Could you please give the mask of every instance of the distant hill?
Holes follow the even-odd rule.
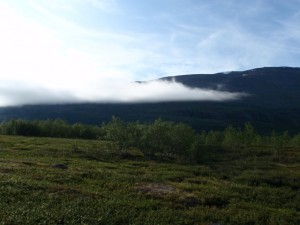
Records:
[[[281,107],[283,106],[292,107],[298,104],[300,107],[300,68],[282,67],[264,67],[266,68],[261,68],[237,72],[238,71],[213,74],[205,74],[185,75],[162,78],[164,80],[170,80],[174,79],[178,82],[190,87],[199,88],[205,88],[224,91],[237,92],[244,92],[251,95],[247,98],[241,100],[258,106]]]
[[[118,116],[127,121],[150,121],[161,117],[162,119],[188,123],[195,128],[199,130],[204,129],[222,129],[229,125],[238,126],[242,126],[244,122],[251,122],[255,128],[262,132],[270,132],[273,130],[281,131],[286,130],[293,132],[300,132],[300,68],[282,67],[266,67],[243,71],[237,71],[213,74],[202,74],[184,75],[160,78],[163,80],[174,80],[192,88],[204,88],[224,91],[248,93],[248,97],[242,98],[240,100],[223,102],[180,102],[121,104],[77,104],[55,105],[42,105],[0,108],[0,120],[5,120],[11,118],[38,119],[61,118],[69,122],[80,122],[92,124],[99,124],[110,119],[112,115]]]

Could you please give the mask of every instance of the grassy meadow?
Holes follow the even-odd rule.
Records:
[[[300,225],[300,149],[294,148],[270,149],[264,146],[240,149],[212,149],[200,163],[190,163],[181,159],[151,158],[145,156],[137,149],[119,151],[109,141],[35,137],[8,136],[0,135],[0,224],[14,225],[21,224],[100,224],[107,225],[111,224],[154,225],[176,224],[221,225],[233,224],[244,225]]]

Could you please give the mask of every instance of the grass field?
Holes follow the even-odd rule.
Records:
[[[22,137],[0,136],[0,224],[101,224],[105,225],[114,224],[150,225],[179,224],[188,224],[209,225],[213,224],[252,225],[256,224],[267,225],[300,225],[300,150],[296,149],[269,150],[263,147],[239,150],[211,150],[203,159],[203,163],[190,165],[186,162],[148,159],[137,150],[133,150],[121,153],[112,149],[111,143],[100,141]]]

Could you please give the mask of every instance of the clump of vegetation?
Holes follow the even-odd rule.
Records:
[[[0,133],[6,135],[15,135],[45,137],[52,137],[84,139],[96,139],[109,141],[112,147],[116,149],[125,157],[130,157],[130,154],[135,151],[135,155],[143,155],[153,159],[157,158],[167,160],[171,160],[195,162],[202,162],[206,160],[216,151],[232,150],[236,150],[245,155],[250,154],[259,149],[265,148],[272,149],[274,159],[276,159],[279,150],[287,148],[300,147],[300,134],[290,136],[287,131],[281,134],[273,132],[269,135],[261,136],[250,123],[245,123],[242,128],[236,128],[231,126],[222,131],[205,131],[197,132],[187,125],[182,123],[176,123],[159,119],[151,123],[129,122],[123,121],[119,118],[113,116],[110,122],[104,123],[99,126],[95,126],[80,124],[69,124],[61,120],[32,121],[22,120],[12,120],[4,122],[0,125]]]
[[[95,139],[102,135],[102,131],[99,126],[94,126],[77,123],[73,124],[69,124],[61,119],[49,120],[36,120],[32,121],[20,119],[15,119],[7,121],[1,123],[0,130],[1,134],[8,135],[32,136],[37,137],[51,137],[70,138],[93,139]]]

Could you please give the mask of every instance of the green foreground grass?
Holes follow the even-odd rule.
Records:
[[[300,225],[300,153],[299,149],[268,150],[263,147],[239,150],[213,150],[203,158],[203,163],[196,165],[180,162],[166,162],[146,158],[137,150],[122,153],[112,149],[111,143],[100,141],[23,137],[0,136],[0,224],[106,224],[139,224],[143,225],[174,224],[191,224],[208,225],[212,224],[271,225]],[[56,164],[62,164],[68,168],[61,168]]]

